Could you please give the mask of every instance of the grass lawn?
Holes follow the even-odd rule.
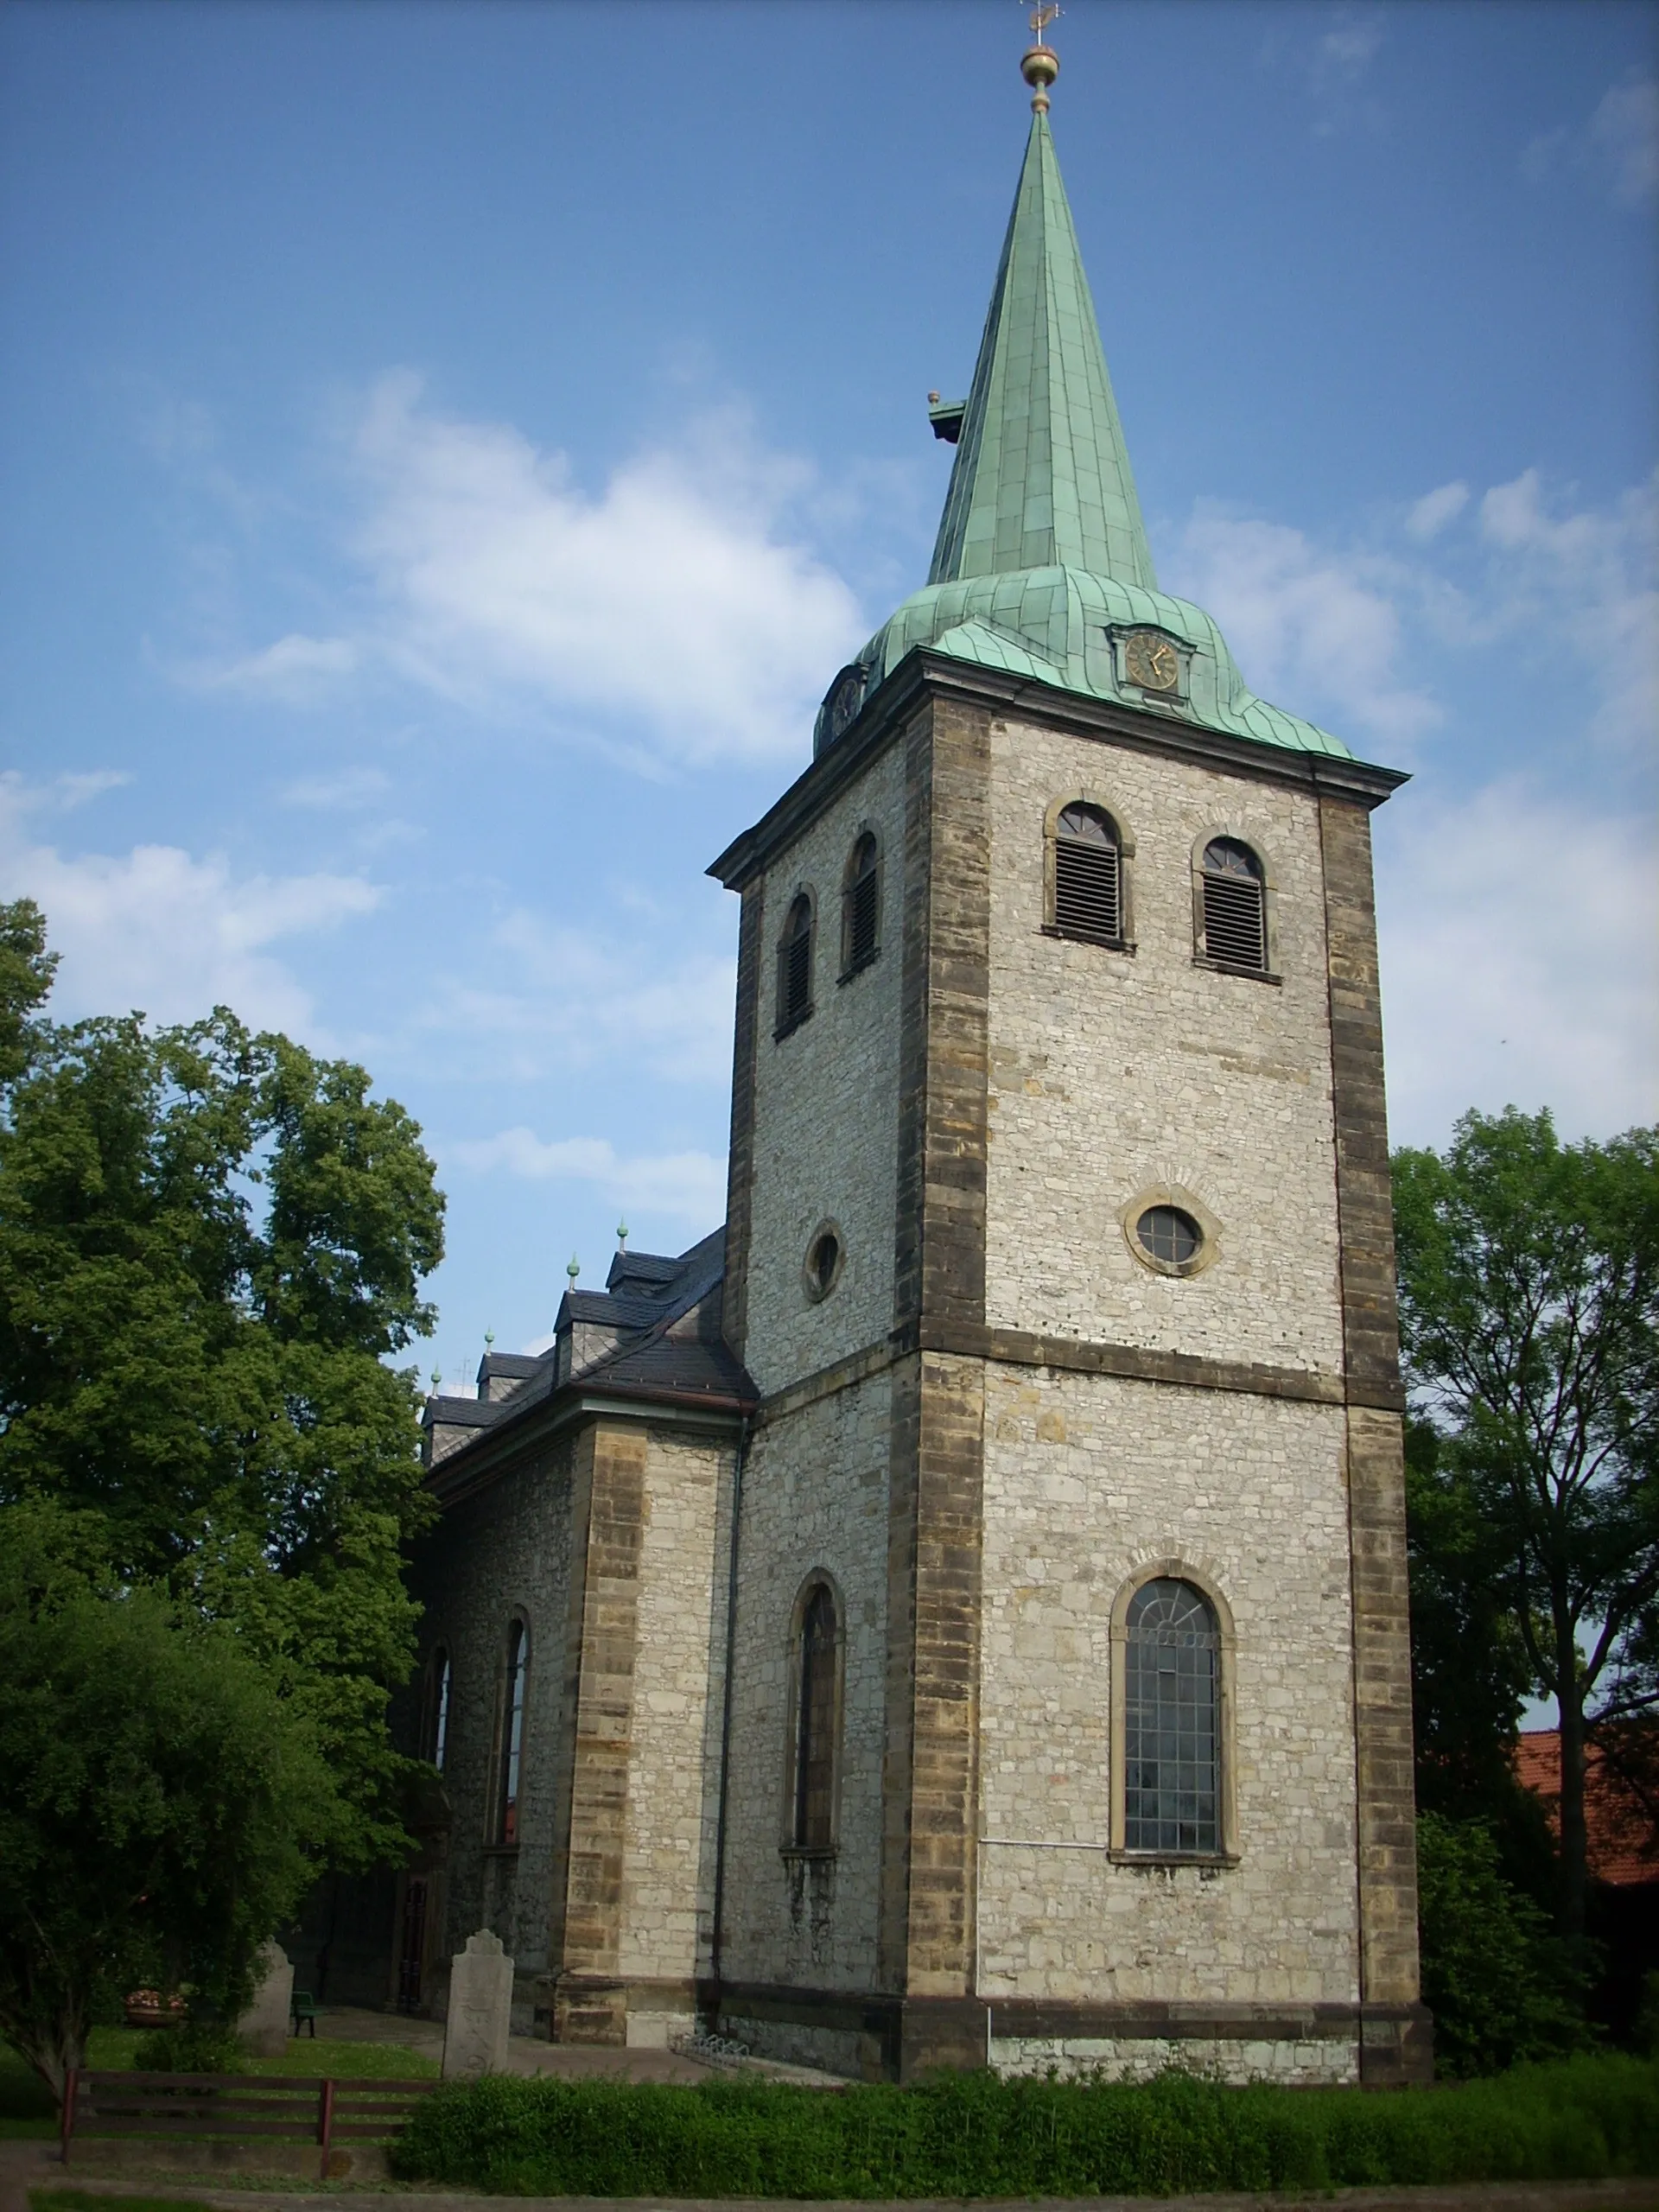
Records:
[[[283,2057],[249,2061],[250,2073],[315,2078],[324,2075],[341,2080],[435,2079],[441,2070],[435,2062],[403,2045],[309,2037],[291,2039]],[[51,2138],[57,2133],[56,2107],[49,2092],[19,2055],[0,2044],[0,2140]],[[87,2056],[89,2068],[105,2070],[130,2070],[143,2031],[104,2026],[92,2031]],[[113,2200],[100,2198],[92,2201],[106,2208]]]

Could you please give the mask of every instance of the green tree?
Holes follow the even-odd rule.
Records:
[[[1582,1993],[1564,1945],[1552,1936],[1545,1914],[1502,1878],[1497,1842],[1483,1821],[1452,1822],[1435,1814],[1422,1814],[1417,1823],[1420,1922],[1423,1996],[1434,2018],[1436,2072],[1455,2079],[1494,2073],[1516,2064],[1564,2055],[1590,2042],[1582,2011]]]
[[[194,2004],[233,2019],[252,1993],[257,1950],[315,1877],[316,1855],[340,1827],[334,1783],[316,1747],[315,1727],[238,1633],[156,1585],[124,1582],[99,1554],[105,1527],[99,1516],[33,1501],[8,1509],[0,1558],[0,2033],[60,2095],[66,2070],[82,2063],[89,2022],[135,1986],[186,1986]]]
[[[388,1699],[411,1664],[416,1610],[401,1578],[403,1546],[427,1517],[419,1467],[416,1378],[390,1361],[432,1325],[418,1286],[442,1254],[442,1204],[417,1127],[396,1102],[372,1100],[361,1067],[315,1058],[283,1037],[251,1034],[223,1008],[197,1025],[152,1030],[137,1015],[54,1027],[33,1011],[51,976],[38,912],[18,904],[0,916],[0,1505],[36,1497],[101,1516],[114,1568],[134,1581],[160,1578],[209,1618],[232,1622],[315,1730],[343,1792],[333,1863],[365,1866],[404,1844],[395,1802],[402,1770],[385,1726]]]
[[[1475,1580],[1497,1598],[1493,1629],[1519,1637],[1532,1690],[1557,1699],[1561,1727],[1560,1927],[1573,1939],[1584,1935],[1587,1889],[1584,1774],[1589,1729],[1616,1731],[1659,1706],[1654,1617],[1659,1577],[1659,1132],[1638,1129],[1604,1144],[1561,1145],[1548,1113],[1529,1117],[1511,1108],[1499,1116],[1465,1116],[1446,1154],[1404,1149],[1394,1160],[1402,1344],[1415,1402],[1440,1433],[1436,1458],[1446,1476],[1431,1510],[1462,1522],[1482,1568]]]

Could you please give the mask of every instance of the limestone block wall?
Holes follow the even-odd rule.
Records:
[[[987,1319],[995,1326],[1340,1372],[1342,1340],[1322,873],[1317,799],[1302,791],[1021,721],[993,722]],[[1108,805],[1135,848],[1126,861],[1135,944],[1133,955],[1045,936],[1044,819],[1052,801],[1086,793]],[[1223,828],[1253,842],[1269,868],[1274,984],[1194,965],[1192,859],[1194,842]],[[1220,1258],[1203,1274],[1178,1281],[1149,1271],[1132,1255],[1118,1213],[1138,1193],[1157,1184],[1192,1190],[1220,1223]]]
[[[627,2024],[629,2044],[661,2044],[694,2024],[693,1978],[708,1968],[718,1804],[718,1765],[726,1629],[725,1576],[729,1541],[731,1451],[653,1430],[648,1441],[639,1588],[619,1967],[630,1980],[662,1986],[630,1991]]]
[[[892,1325],[905,806],[903,748],[891,745],[771,870],[765,883],[765,937],[759,965],[753,1151],[745,1360],[761,1390],[767,1393],[884,1338]],[[783,1040],[774,1039],[777,944],[794,896],[804,886],[815,894],[817,915],[813,1014]],[[841,983],[841,886],[855,842],[866,828],[876,832],[880,855],[879,954],[873,964]],[[814,1305],[803,1287],[803,1267],[814,1230],[827,1218],[840,1224],[846,1257],[840,1281],[827,1300]]]
[[[891,1385],[885,1372],[757,1430],[746,1471],[741,1544],[726,1884],[724,1974],[728,1981],[864,1990],[874,1986],[877,1951],[887,1627],[887,1472]],[[830,1862],[787,1862],[784,1856],[793,1606],[812,1571],[827,1570],[843,1599],[842,1702],[836,1857]]]
[[[982,1829],[980,1866],[978,1991],[983,1998],[1300,2004],[1352,2001],[1359,1995],[1351,1622],[1341,1408],[1211,1390],[993,1365],[987,1371],[982,1710]],[[1138,1565],[1173,1555],[1209,1578],[1230,1606],[1236,1637],[1234,1745],[1238,1856],[1236,1866],[1159,1867],[1113,1863],[1109,1838],[1111,1612],[1115,1595]]]
[[[454,1815],[449,1841],[447,1925],[436,1948],[446,1961],[479,1928],[493,1929],[516,1961],[515,2032],[530,2032],[536,2003],[534,1980],[548,1969],[549,1916],[561,1705],[561,1667],[569,1574],[569,1446],[559,1442],[448,1510],[423,1541],[414,1580],[426,1608],[421,1630],[423,1658],[441,1643],[450,1654],[452,1678],[444,1781]],[[519,1846],[507,1852],[493,1843],[499,1713],[509,1621],[517,1609],[529,1625],[529,1652],[518,1802]]]

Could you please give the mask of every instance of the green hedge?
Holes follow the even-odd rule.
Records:
[[[1176,2073],[1142,2085],[949,2075],[915,2088],[850,2087],[839,2094],[739,2079],[690,2088],[497,2076],[442,2089],[423,2101],[393,2152],[399,2177],[511,2194],[811,2197],[1031,2196],[1519,2180],[1659,2173],[1659,2063],[1599,2055],[1520,2069],[1501,2078],[1405,2094],[1227,2087]]]

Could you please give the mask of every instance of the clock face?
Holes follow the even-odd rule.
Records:
[[[1125,668],[1128,681],[1142,690],[1171,693],[1177,689],[1180,672],[1179,654],[1168,639],[1154,632],[1142,632],[1131,634],[1125,642]]]
[[[862,702],[864,677],[862,668],[855,664],[844,671],[832,688],[828,704],[827,721],[830,739],[837,738],[855,716]]]

